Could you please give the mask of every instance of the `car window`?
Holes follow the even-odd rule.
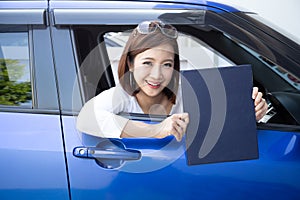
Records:
[[[0,29],[0,95],[0,105],[11,106],[32,107],[31,83],[30,78],[30,68],[29,53],[28,36],[28,32],[10,32]]]

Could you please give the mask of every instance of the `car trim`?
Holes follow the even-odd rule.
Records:
[[[20,113],[37,114],[44,114],[59,115],[60,113],[60,111],[59,110],[41,109],[23,108],[21,107],[3,106],[0,106],[1,111],[0,112],[0,113],[7,112]]]
[[[45,9],[0,9],[0,24],[33,24],[40,25],[45,24],[46,20],[45,19]]]
[[[185,21],[180,20],[180,24],[189,24],[193,23],[202,24],[204,23],[205,10],[171,10],[165,9],[161,10],[147,9],[93,9],[53,9],[54,17],[54,25],[71,25],[94,24],[128,24],[136,24],[144,20],[155,19],[159,19],[166,20],[170,23],[178,23],[178,16],[182,15],[182,17]],[[177,16],[176,21],[170,16],[175,15]],[[186,15],[193,16],[193,19],[188,19]],[[112,13],[118,13],[118,15],[112,15]],[[170,15],[166,18],[163,17],[166,15]]]
[[[292,132],[296,132],[300,133],[300,126],[298,125],[279,124],[271,123],[257,123],[257,129],[260,130],[270,130],[277,131]]]

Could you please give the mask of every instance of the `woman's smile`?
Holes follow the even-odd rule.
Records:
[[[146,80],[145,82],[147,83],[150,88],[154,89],[158,89],[161,85],[161,83],[159,82],[154,82]]]

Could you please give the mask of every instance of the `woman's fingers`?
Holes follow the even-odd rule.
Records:
[[[188,113],[182,113],[180,114],[174,114],[167,118],[162,122],[161,123],[154,126],[155,127],[153,131],[154,131],[155,136],[154,137],[158,138],[162,138],[173,134],[177,141],[181,141],[186,130],[187,126],[189,122],[189,117]]]
[[[258,121],[262,118],[263,118],[267,111],[268,107],[268,106],[264,99],[262,99],[262,100],[255,108],[255,113],[257,122]]]
[[[254,100],[255,112],[256,120],[258,121],[266,114],[267,110],[268,107],[266,102],[264,98],[262,96],[264,95],[260,92],[259,92],[257,87],[253,87],[252,97]]]
[[[181,141],[182,137],[183,137],[184,131],[183,127],[180,126],[178,122],[177,121],[174,125],[174,131],[172,133],[175,137],[177,141]]]
[[[252,99],[255,99],[258,93],[258,87],[253,87],[252,95]]]
[[[184,119],[178,119],[177,122],[178,126],[179,126],[181,131],[184,132],[186,131],[187,125],[188,122],[184,121]]]
[[[183,113],[181,114],[176,114],[172,115],[172,119],[173,121],[172,126],[174,130],[170,133],[173,135],[174,135],[177,141],[181,141],[181,140],[183,136],[186,131],[187,126],[189,122],[189,118],[187,113]]]
[[[255,106],[255,110],[256,112],[262,110],[266,104],[264,99],[261,99],[259,103],[258,101],[257,104]]]

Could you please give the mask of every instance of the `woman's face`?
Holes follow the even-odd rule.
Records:
[[[137,55],[134,60],[133,67],[129,70],[132,71],[136,82],[140,88],[140,92],[150,97],[156,97],[162,94],[162,90],[168,85],[172,77],[174,69],[174,50],[172,46],[168,44],[164,45],[161,45],[151,49],[145,51]]]

